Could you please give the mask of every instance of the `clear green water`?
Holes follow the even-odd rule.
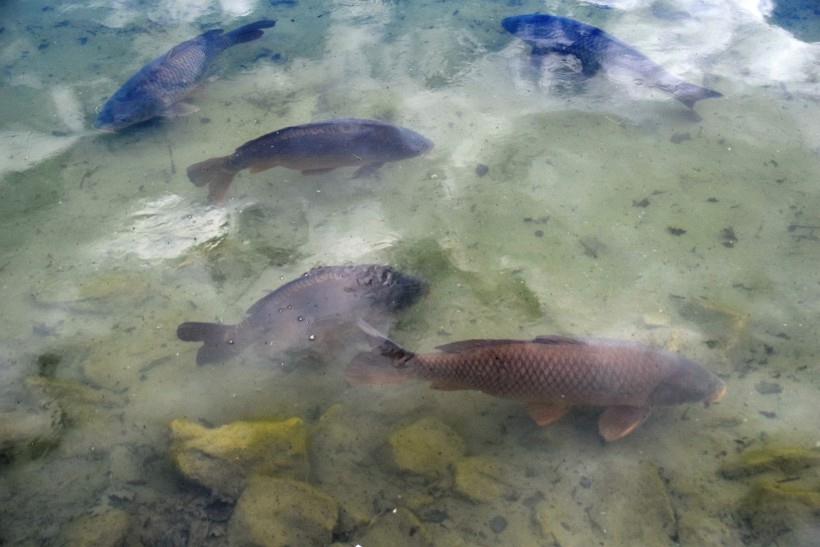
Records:
[[[574,2],[306,1],[120,2],[4,2],[0,8],[0,296],[0,545],[210,545],[243,544],[232,499],[182,479],[172,456],[169,423],[178,418],[215,426],[246,420],[303,419],[309,441],[302,479],[339,503],[332,539],[342,545],[816,545],[820,539],[820,472],[810,456],[820,444],[817,319],[820,315],[820,44],[803,41],[817,36],[818,21],[801,2],[780,6],[773,21],[757,0]],[[285,367],[242,356],[221,366],[196,367],[195,346],[176,340],[175,326],[186,319],[236,321],[257,298],[317,264],[388,262],[430,281],[431,294],[400,318],[392,336],[420,351],[461,338],[527,337],[550,333],[630,339],[678,350],[704,364],[727,381],[728,394],[718,405],[661,408],[628,439],[604,446],[598,438],[594,411],[578,411],[548,429],[537,429],[521,405],[472,392],[434,391],[424,384],[350,388],[341,374],[355,347],[318,355],[282,356]],[[429,155],[385,166],[379,178],[350,180],[349,169],[309,178],[285,169],[239,175],[225,208],[213,208],[184,175],[187,166],[280,127],[347,115],[381,119],[418,130],[437,144]],[[725,97],[697,104],[698,122],[667,96],[601,77],[576,86],[531,68],[525,46],[502,30],[500,19],[541,9],[600,25],[687,80],[717,88]],[[265,16],[279,21],[261,40],[226,51],[213,67],[214,77],[195,96],[198,114],[104,135],[89,133],[97,109],[122,82],[149,60],[208,26],[231,27]],[[390,439],[418,420],[432,418],[464,447],[430,476],[400,469]],[[750,450],[807,450],[798,466],[777,464],[729,478],[722,469]],[[292,528],[316,526],[294,518]]]

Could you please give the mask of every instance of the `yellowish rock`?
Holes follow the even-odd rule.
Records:
[[[74,547],[120,547],[126,543],[129,527],[129,515],[124,511],[113,508],[103,513],[85,516],[76,519],[69,524],[63,532],[64,544]]]
[[[403,471],[407,471],[434,478],[442,476],[447,470],[448,466],[461,458],[465,450],[465,444],[462,438],[448,426],[435,418],[424,418],[396,431],[390,435],[389,442],[395,464]]]
[[[228,497],[236,497],[242,492],[249,477],[255,474],[284,476],[302,478],[306,476],[308,470],[307,453],[307,433],[302,419],[294,417],[283,421],[239,421],[216,428],[208,428],[189,420],[179,419],[171,422],[171,456],[181,473],[190,479]]]
[[[504,470],[498,463],[491,459],[483,457],[472,457],[460,460],[455,465],[455,487],[458,492],[474,501],[485,502],[500,498],[509,497],[515,494],[514,489],[503,481]]]
[[[338,519],[338,506],[333,498],[309,484],[299,481],[259,476],[253,476],[239,499],[229,525],[229,537],[232,545],[243,546],[249,545],[267,547],[297,546],[302,547],[321,546],[330,544],[332,540],[332,532]]]

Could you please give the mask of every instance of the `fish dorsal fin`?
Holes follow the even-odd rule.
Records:
[[[447,353],[455,353],[480,348],[502,345],[529,344],[533,343],[538,344],[552,345],[563,344],[585,344],[585,342],[577,339],[555,335],[546,335],[544,336],[539,336],[531,340],[499,339],[474,339],[452,342],[438,346],[434,349]]]
[[[544,344],[555,344],[553,345],[564,344],[585,345],[586,342],[575,338],[558,335],[541,335],[543,336],[538,336],[532,340],[533,343]]]

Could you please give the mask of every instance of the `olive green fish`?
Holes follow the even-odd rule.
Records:
[[[605,407],[599,419],[599,432],[606,441],[618,440],[634,431],[649,415],[653,406],[700,402],[710,403],[721,399],[727,390],[724,382],[702,366],[680,355],[632,342],[594,339],[584,340],[558,336],[543,336],[528,340],[466,340],[439,346],[436,353],[416,354],[399,346],[360,320],[359,325],[377,343],[377,351],[359,354],[347,370],[347,379],[354,384],[380,384],[399,383],[413,378],[431,381],[433,389],[450,390],[479,390],[494,396],[527,402],[530,415],[538,425],[545,426],[555,422],[576,405]]]

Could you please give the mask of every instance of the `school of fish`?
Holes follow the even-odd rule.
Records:
[[[417,302],[427,292],[427,282],[386,265],[368,264],[317,267],[268,294],[250,307],[239,324],[184,322],[176,328],[179,340],[201,343],[195,358],[198,365],[225,361],[252,348],[264,355],[278,355],[332,335],[341,325],[357,326],[373,344],[373,351],[359,353],[345,372],[350,384],[392,384],[412,379],[427,380],[438,390],[476,390],[525,403],[533,419],[542,426],[555,422],[576,406],[603,407],[598,430],[607,442],[628,436],[659,406],[718,401],[727,393],[725,383],[709,370],[681,355],[632,342],[547,336],[526,340],[489,339],[457,341],[438,347],[434,353],[414,353],[391,341],[368,324],[375,321],[384,328],[403,310]],[[189,180],[196,186],[207,186],[209,202],[222,205],[237,174],[246,169],[254,174],[278,167],[299,171],[303,175],[326,173],[342,167],[356,167],[353,177],[372,175],[385,164],[415,158],[433,150],[433,142],[416,131],[378,120],[338,118],[275,129],[238,147],[231,153],[197,162],[186,169]],[[187,100],[208,75],[215,58],[227,48],[261,38],[276,22],[262,19],[228,32],[216,28],[178,45],[134,73],[102,106],[95,124],[101,130],[117,132],[158,117],[172,118],[197,111]],[[645,85],[669,94],[691,109],[699,100],[722,97],[719,92],[684,81],[604,30],[567,17],[538,13],[506,17],[500,26],[529,45],[534,60],[551,54],[577,57],[584,77],[593,77],[598,71],[623,70]]]

